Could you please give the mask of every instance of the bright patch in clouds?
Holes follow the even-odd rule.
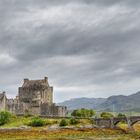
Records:
[[[8,54],[1,54],[0,57],[0,66],[8,66],[16,63],[16,59],[11,56]]]

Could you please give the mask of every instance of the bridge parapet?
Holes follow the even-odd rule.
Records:
[[[131,125],[132,126],[139,121],[140,121],[140,116],[132,116],[130,117]]]
[[[96,120],[95,118],[96,125],[100,127],[112,128],[111,127],[111,119],[109,118],[97,118]]]
[[[121,117],[107,118],[98,118],[94,119],[96,123],[97,126],[102,127],[111,128],[115,128],[118,123],[120,122],[124,122],[128,124],[128,128],[132,128],[132,127],[136,122],[140,121],[140,116],[133,116],[129,117]]]

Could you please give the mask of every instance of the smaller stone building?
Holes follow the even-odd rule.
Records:
[[[53,87],[49,86],[48,79],[46,76],[44,79],[38,80],[34,80],[24,79],[23,85],[20,87],[19,88],[18,97],[17,95],[15,99],[7,99],[5,92],[1,93],[0,96],[0,110],[7,110],[11,112],[19,115],[28,114],[35,115],[39,115],[54,116],[65,117],[67,113],[67,109],[66,106],[56,106],[54,102],[53,104]]]
[[[7,98],[5,92],[1,93],[0,94],[0,110],[6,110],[7,108]]]

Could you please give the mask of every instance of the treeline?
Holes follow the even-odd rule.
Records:
[[[71,114],[72,116],[77,117],[93,117],[95,115],[95,111],[91,109],[87,109],[81,108],[83,109],[78,109],[73,111]]]
[[[81,108],[83,109],[79,109],[73,110],[73,113],[72,111],[71,116],[76,117],[88,118],[91,117],[96,117],[96,112],[94,110],[90,109],[89,109]],[[104,112],[100,113],[100,116],[98,117],[105,118],[120,117],[126,117],[126,115],[122,113],[118,113],[117,115],[113,115],[112,113],[108,112]]]

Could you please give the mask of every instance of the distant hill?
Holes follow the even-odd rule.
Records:
[[[89,108],[93,109],[97,107],[99,105],[105,102],[106,99],[104,98],[86,98],[82,97],[84,98],[77,98],[68,100],[58,104],[60,105],[64,105],[68,107],[68,110],[71,110],[81,108]]]
[[[127,96],[121,95],[115,96],[111,96],[107,98],[77,98],[65,101],[61,103],[58,104],[60,105],[64,105],[68,107],[68,110],[71,110],[79,108],[89,108],[94,109],[98,111],[114,111],[112,110],[119,112],[131,111],[140,112],[140,92],[137,92],[137,93]]]
[[[128,111],[133,111],[140,112],[140,92],[138,92],[136,93],[128,96],[120,95],[116,96],[112,96],[106,99],[106,101],[98,106],[96,109],[99,110],[103,111],[103,110],[107,111],[111,111],[113,110],[118,112],[119,111],[123,112]]]

